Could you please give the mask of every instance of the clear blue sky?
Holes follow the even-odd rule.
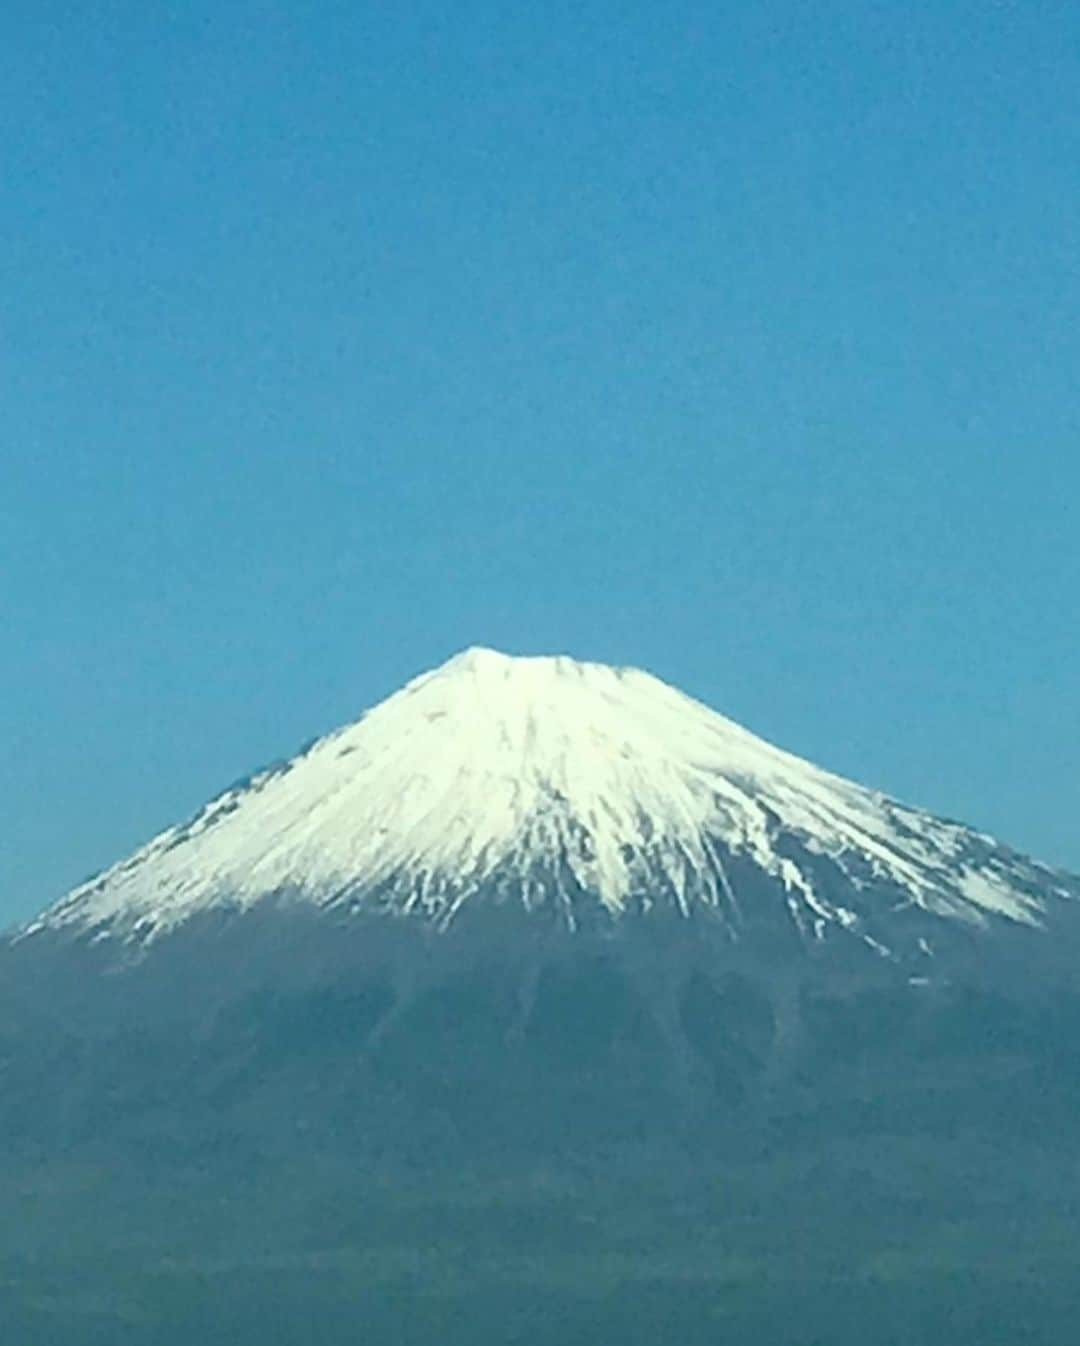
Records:
[[[1046,859],[1080,869],[1078,595],[1080,584],[1080,10],[1073,0],[888,2],[447,3],[12,3],[0,21],[0,435],[0,730],[0,919],[19,919],[256,765],[355,715],[411,675],[471,643],[645,665],[782,745],[914,802],[975,822]]]

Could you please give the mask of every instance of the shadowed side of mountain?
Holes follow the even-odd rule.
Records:
[[[0,958],[5,1024],[0,1034],[6,1085],[0,1104],[0,1132],[9,1148],[134,1157],[188,1156],[214,1163],[330,1152],[364,1161],[452,1166],[484,1153],[517,1162],[543,1157],[723,1155],[841,1135],[939,1137],[958,1128],[986,1136],[1022,1138],[1033,1128],[1068,1143],[1080,1094],[1080,1000],[1065,981],[1008,975],[1007,961],[985,954],[977,978],[917,983],[883,958],[871,970],[809,961],[799,945],[766,961],[731,944],[722,927],[675,918],[618,925],[584,937],[541,918],[523,931],[519,913],[467,922],[450,932],[421,934],[409,921],[331,919],[326,912],[269,910],[230,919],[214,913],[146,951],[46,937],[21,942]]]

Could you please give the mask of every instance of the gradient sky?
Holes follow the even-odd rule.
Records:
[[[0,919],[18,920],[263,761],[284,755],[468,644],[644,665],[787,748],[909,800],[979,824],[1045,859],[1080,869],[1078,597],[1080,586],[1080,11],[1074,2],[874,2],[431,4],[11,2],[0,19],[0,435],[0,730]]]

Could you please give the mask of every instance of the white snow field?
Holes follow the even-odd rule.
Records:
[[[780,899],[779,908],[809,939],[842,928],[872,944],[867,903],[977,926],[997,921],[1037,927],[1050,903],[1078,895],[1074,881],[1003,847],[986,835],[902,805],[780,750],[647,673],[558,657],[512,657],[475,647],[422,676],[288,763],[267,770],[214,799],[188,823],[165,831],[128,859],[74,891],[22,933],[62,928],[144,942],[215,906],[244,910],[267,899],[408,913],[445,927],[470,903],[517,902],[527,908],[552,907],[572,930],[586,901],[612,920],[663,905],[689,917],[705,909],[737,930],[747,897],[732,873],[751,867]]]

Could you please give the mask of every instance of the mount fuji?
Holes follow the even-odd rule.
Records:
[[[646,673],[559,657],[521,658],[470,648],[292,758],[255,773],[54,905],[0,946],[0,1046],[9,1065],[0,1129],[7,1136],[50,1124],[66,1137],[100,1135],[100,1117],[151,1136],[163,1097],[187,1136],[290,1134],[296,1125],[390,1146],[442,1119],[457,1136],[475,1125],[520,1137],[548,1118],[547,1143],[561,1143],[567,1097],[588,1098],[586,1132],[674,1123],[692,1113],[737,1123],[738,1108],[784,1097],[804,1111],[808,1084],[828,1111],[868,1051],[887,1093],[903,1087],[963,1025],[959,1088],[978,1110],[986,1106],[969,1061],[1014,1037],[1016,1016],[1051,1016],[1075,998],[1080,948],[1080,879],[1023,856],[982,832],[898,802],[792,756]]]

